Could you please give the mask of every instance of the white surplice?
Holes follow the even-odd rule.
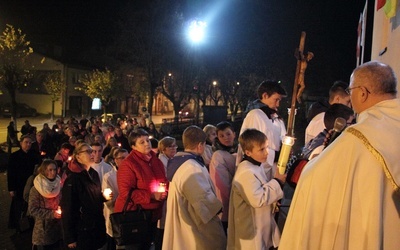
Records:
[[[288,250],[305,249],[309,250],[330,249],[400,249],[400,198],[399,193],[395,193],[393,187],[386,176],[382,165],[356,136],[345,131],[326,149],[317,157],[308,163],[301,176],[294,195],[281,239],[280,250]],[[382,154],[390,173],[397,185],[400,183],[400,154],[399,150],[400,134],[400,102],[398,98],[393,100],[383,101],[364,111],[359,115],[357,124],[352,126],[363,134],[374,148]]]

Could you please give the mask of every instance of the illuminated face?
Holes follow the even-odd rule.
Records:
[[[232,145],[233,147],[235,136],[235,132],[234,132],[229,128],[227,128],[221,131],[218,131],[217,135],[218,137],[219,142],[225,146],[231,147]]]
[[[119,153],[118,155],[114,160],[115,164],[119,167],[121,163],[128,155],[128,153],[126,152],[122,152],[124,153]]]
[[[267,148],[268,144],[268,141],[264,141],[266,142],[261,145],[254,145],[253,149],[251,151],[247,150],[245,152],[246,155],[261,163],[266,162],[268,156],[268,152]]]
[[[99,163],[101,162],[103,150],[101,146],[92,146],[94,161],[95,163]]]
[[[36,140],[39,144],[40,143],[43,141],[43,135],[41,133],[37,133],[36,136]]]
[[[133,148],[134,149],[141,153],[146,155],[150,153],[151,149],[152,150],[150,141],[149,136],[147,136],[143,135],[145,136],[140,136],[140,137],[136,139],[135,145],[132,146]]]
[[[262,96],[262,100],[261,101],[270,108],[274,110],[277,110],[280,105],[280,102],[282,98],[282,95],[275,93],[270,96],[266,93],[265,92]]]
[[[93,151],[91,147],[88,147],[84,146],[78,153],[76,156],[76,158],[78,162],[87,166],[90,166],[94,161]]]
[[[208,134],[208,136],[207,140],[213,144],[215,140],[215,139],[217,136],[216,129],[212,129]]]
[[[173,144],[165,148],[164,152],[163,153],[169,158],[173,158],[177,152],[177,146],[174,142]]]
[[[54,164],[49,164],[46,169],[45,172],[45,176],[47,179],[51,179],[51,180],[55,178],[57,174],[57,166]]]
[[[28,152],[31,149],[32,139],[28,137],[25,138],[20,142],[21,148],[24,152]]]

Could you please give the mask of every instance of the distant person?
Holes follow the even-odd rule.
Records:
[[[108,139],[106,144],[103,150],[102,158],[103,157],[105,158],[110,152],[113,147],[118,146],[117,140],[116,140],[114,136],[113,136]]]
[[[262,165],[267,159],[268,155],[267,144],[267,138],[265,134],[255,129],[247,129],[239,136],[239,142],[244,153],[243,161],[239,164],[232,182],[232,187],[229,206],[228,249],[270,249],[270,247],[278,247],[280,238],[279,230],[274,218],[274,208],[273,204],[283,197],[283,192],[282,187],[286,180],[286,175],[280,174],[277,168],[270,167],[266,169]]]
[[[167,119],[162,119],[162,123],[160,129],[160,135],[161,137],[170,136],[172,133],[172,128],[171,123],[170,125],[167,121]]]
[[[39,131],[35,136],[36,140],[32,143],[31,147],[31,151],[32,150],[38,154],[42,159],[48,158],[53,159],[55,154],[53,145],[50,145],[46,139],[46,135],[45,132]]]
[[[155,138],[151,138],[150,141],[152,150],[157,156],[158,157],[159,152],[158,145],[159,141]]]
[[[358,115],[356,124],[349,127],[325,150],[316,158],[308,163],[304,169],[298,183],[293,197],[281,240],[279,250],[316,249],[399,249],[400,241],[398,234],[400,230],[400,218],[399,214],[400,202],[399,190],[400,176],[400,157],[397,144],[400,139],[400,101],[397,97],[397,78],[391,66],[375,61],[363,64],[355,69],[350,78],[350,84],[347,90],[350,94],[353,109]]]
[[[95,142],[95,137],[99,135],[103,136],[102,135],[102,131],[100,130],[98,125],[94,124],[92,126],[91,124],[91,129],[89,133],[86,135],[84,139],[86,143],[90,145]]]
[[[158,140],[160,139],[160,134],[156,128],[154,123],[152,122],[150,122],[148,127],[147,131],[149,134],[149,136]]]
[[[95,170],[96,170],[99,175],[99,178],[102,182],[104,174],[111,171],[112,170],[112,166],[104,161],[104,159],[102,156],[103,151],[103,147],[100,143],[96,142],[94,143],[92,143],[91,146],[93,154],[93,164],[89,165]]]
[[[8,190],[12,199],[10,209],[9,218],[9,222],[8,227],[11,229],[16,229],[17,232],[20,232],[19,224],[18,223],[21,216],[21,213],[25,213],[27,208],[27,203],[23,198],[23,194],[24,188],[28,178],[34,173],[35,165],[40,164],[41,160],[38,155],[34,152],[30,150],[33,140],[29,135],[22,135],[20,141],[20,149],[10,155],[7,172],[7,176]]]
[[[24,135],[26,135],[30,133],[32,129],[32,127],[29,121],[30,120],[25,120],[24,124],[21,128],[20,133],[21,131],[21,136]]]
[[[115,128],[115,133],[114,138],[116,139],[118,146],[125,149],[129,152],[131,151],[131,150],[128,139],[122,132],[122,130],[118,127]]]
[[[12,147],[18,144],[18,142],[17,133],[20,131],[15,130],[15,125],[14,121],[10,121],[9,125],[7,127],[7,138],[8,154],[11,154],[12,151]]]
[[[196,126],[189,126],[183,133],[182,138],[185,152],[179,153],[169,161],[167,169],[167,175],[170,182],[167,203],[167,209],[163,245],[162,249],[208,249],[219,250],[226,249],[226,237],[220,220],[217,215],[222,211],[222,203],[218,199],[216,195],[215,189],[201,156],[205,148],[206,136],[205,132],[200,128]]]

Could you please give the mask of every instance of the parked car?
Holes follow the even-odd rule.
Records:
[[[183,109],[179,111],[179,117],[182,118],[194,118],[195,115],[194,114],[190,109]]]
[[[116,113],[108,113],[107,112],[106,117],[105,119],[104,114],[101,115],[101,120],[102,122],[111,121],[112,124],[116,124],[118,119],[125,120],[126,120],[126,116],[124,114]]]
[[[16,116],[17,118],[22,117],[30,116],[34,117],[37,116],[37,110],[24,103],[18,103],[17,105]],[[2,115],[5,117],[11,117],[11,103],[7,103],[2,106]]]

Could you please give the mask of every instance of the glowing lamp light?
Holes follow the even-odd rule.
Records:
[[[121,147],[122,144],[120,143],[118,143],[118,147]]]
[[[104,197],[108,200],[110,200],[111,199],[110,194],[111,196],[112,190],[109,188],[105,188],[103,192]]]
[[[159,183],[158,192],[162,193],[166,192],[166,183],[165,182],[161,182]]]
[[[205,29],[207,25],[206,22],[202,21],[195,20],[191,22],[189,26],[189,36],[190,40],[196,43],[200,42],[204,39],[205,33]]]
[[[280,174],[284,174],[286,170],[286,166],[289,158],[292,146],[294,145],[295,139],[294,137],[286,136],[283,138],[281,150],[277,165],[278,165],[279,172]]]
[[[61,207],[59,205],[56,211],[56,213],[61,215],[62,213]]]
[[[72,156],[69,156],[68,159],[68,161],[71,161],[72,160]]]

